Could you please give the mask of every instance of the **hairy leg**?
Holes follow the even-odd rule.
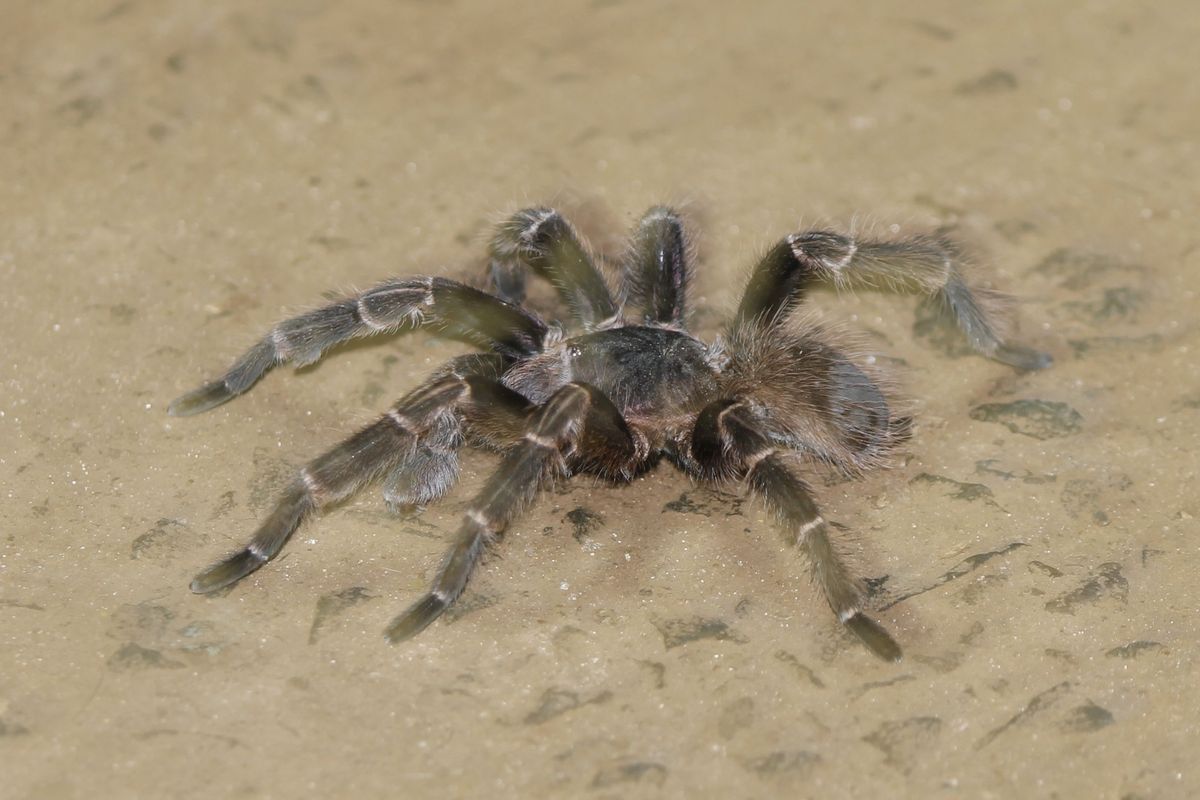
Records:
[[[554,209],[540,207],[521,210],[499,226],[492,242],[491,278],[498,291],[509,300],[520,303],[524,298],[524,272],[527,268],[551,282],[577,322],[590,331],[610,326],[620,318],[620,310],[582,239],[566,219]]]
[[[419,277],[388,281],[359,294],[280,322],[231,366],[222,377],[174,400],[167,409],[172,416],[186,416],[209,410],[250,389],[269,369],[286,362],[301,366],[316,362],[328,348],[354,338],[393,332],[407,325],[414,327],[430,324],[449,330],[512,358],[539,352],[549,329],[533,314],[491,295],[447,278]]]
[[[686,314],[686,298],[690,276],[688,247],[683,224],[678,214],[672,208],[657,206],[648,210],[641,218],[632,236],[630,250],[625,259],[625,278],[628,288],[629,300],[643,305],[645,322],[683,328]]]
[[[387,629],[385,636],[394,643],[416,635],[440,616],[461,594],[487,545],[491,543],[533,498],[541,486],[552,477],[568,473],[577,453],[603,451],[605,460],[631,462],[637,457],[636,448],[627,426],[614,405],[598,390],[588,385],[575,383],[561,388],[532,416],[521,440],[504,458],[499,468],[472,502],[464,517],[454,543],[447,552],[429,592],[394,620]]]
[[[403,504],[434,500],[450,488],[458,474],[456,460],[450,476],[444,463],[430,468],[422,449],[441,452],[438,438],[456,434],[461,418],[468,426],[495,431],[522,429],[532,404],[486,375],[452,373],[434,378],[410,393],[380,418],[303,467],[246,546],[198,575],[190,586],[195,593],[208,593],[236,582],[271,560],[305,519],[319,509],[349,496],[366,484],[390,472],[388,502]]]
[[[744,477],[750,488],[765,500],[796,545],[809,558],[812,575],[839,621],[851,631],[878,657],[893,662],[901,657],[901,648],[883,627],[863,612],[865,593],[863,583],[850,569],[835,543],[832,529],[820,514],[807,484],[790,470],[777,448],[761,431],[759,422],[749,407],[736,400],[721,400],[713,403],[699,415],[691,444],[692,457],[704,476],[712,478]]]
[[[948,308],[972,347],[983,355],[1024,370],[1040,369],[1050,365],[1050,356],[1006,341],[1002,317],[1009,299],[1000,293],[969,285],[964,275],[964,262],[957,244],[940,236],[920,235],[894,241],[859,239],[828,231],[810,231],[789,236],[775,245],[755,267],[736,315],[735,328],[749,326],[772,327],[781,323],[814,283],[823,282],[839,287],[904,289],[938,298]]]

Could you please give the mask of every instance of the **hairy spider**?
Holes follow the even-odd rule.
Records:
[[[584,471],[624,483],[664,458],[703,483],[742,481],[772,509],[790,538],[808,557],[814,578],[838,619],[881,659],[896,660],[902,651],[888,632],[862,611],[866,593],[795,466],[807,460],[825,463],[852,474],[880,466],[908,430],[909,418],[895,414],[871,367],[856,363],[820,327],[793,318],[814,283],[845,287],[886,285],[940,297],[975,351],[1022,370],[1043,368],[1050,357],[1006,342],[996,317],[1004,296],[968,284],[957,247],[941,236],[923,235],[892,241],[859,239],[821,229],[798,233],[779,241],[758,262],[725,336],[708,345],[686,332],[689,253],[684,224],[672,208],[653,207],[638,221],[623,259],[620,291],[614,295],[581,237],[562,215],[549,207],[522,210],[498,227],[491,246],[490,293],[441,277],[399,278],[282,322],[245,353],[221,378],[173,401],[168,413],[181,417],[210,409],[248,390],[266,371],[281,363],[312,364],[331,346],[356,338],[430,324],[474,342],[489,352],[455,357],[373,423],[302,467],[247,546],[195,577],[190,589],[203,594],[231,585],[271,560],[306,517],[382,476],[385,498],[393,508],[414,510],[447,494],[458,477],[458,449],[463,443],[502,452],[502,464],[473,500],[428,592],[393,621],[385,632],[392,643],[412,637],[434,621],[459,597],[483,553],[550,479]],[[528,269],[551,282],[582,332],[569,337],[522,306]],[[637,321],[624,318],[626,301],[642,311]]]

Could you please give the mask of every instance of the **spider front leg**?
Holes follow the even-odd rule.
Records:
[[[673,209],[663,206],[656,206],[647,211],[640,220],[632,236],[630,250],[625,259],[625,278],[628,288],[629,299],[643,304],[645,322],[683,329],[685,320],[687,292],[690,276],[688,245],[682,220]]]
[[[971,346],[983,355],[1022,370],[1043,369],[1051,363],[1050,355],[1006,341],[1002,318],[1010,299],[1001,293],[969,285],[963,274],[963,259],[956,243],[940,236],[920,235],[893,241],[859,239],[828,231],[810,231],[786,237],[769,251],[754,269],[737,313],[735,327],[778,325],[802,301],[811,285],[822,280],[837,287],[906,288],[940,299],[949,309]]]
[[[698,417],[691,443],[692,456],[707,476],[717,478],[734,475],[744,477],[750,488],[764,499],[798,546],[810,560],[812,574],[838,620],[851,631],[877,656],[887,661],[898,661],[902,655],[900,647],[886,630],[862,611],[865,589],[863,583],[850,569],[833,541],[831,528],[820,513],[807,484],[789,469],[779,450],[765,434],[751,409],[740,400],[719,400],[706,407]]]
[[[491,279],[500,295],[515,303],[521,303],[525,297],[524,272],[528,268],[551,282],[575,319],[588,330],[603,329],[620,319],[620,310],[586,246],[571,224],[557,210],[539,207],[519,211],[498,227],[492,243]]]
[[[549,329],[538,317],[504,300],[452,280],[433,277],[417,277],[384,282],[367,291],[281,322],[237,360],[222,377],[182,396],[168,406],[169,415],[186,416],[209,410],[248,390],[271,368],[288,362],[300,367],[314,362],[330,347],[354,338],[393,332],[407,325],[433,324],[449,329],[505,355],[516,357],[539,352]]]
[[[495,429],[520,428],[531,405],[523,397],[486,376],[452,374],[432,379],[409,394],[379,419],[301,468],[296,478],[279,499],[276,506],[244,548],[198,575],[190,586],[194,593],[210,593],[240,580],[272,559],[304,520],[315,511],[349,496],[366,484],[392,469],[394,481],[396,471],[412,470],[423,438],[445,424],[458,425],[457,420],[446,421],[458,411],[469,419],[476,416]],[[406,496],[401,489],[397,495],[401,500],[415,496],[436,497],[450,488],[444,481],[433,486],[426,474],[409,483]]]
[[[384,481],[383,494],[391,512],[406,516],[416,513],[445,495],[457,481],[459,472],[458,451],[466,433],[478,443],[493,447],[507,447],[519,440],[533,404],[518,393],[499,383],[507,364],[506,359],[496,354],[472,354],[456,358],[439,375],[467,379],[469,392],[457,402],[455,413],[447,412],[439,415],[401,462],[394,466]]]
[[[460,596],[487,545],[493,542],[550,477],[568,474],[572,463],[615,472],[636,460],[638,450],[623,418],[610,400],[596,388],[576,382],[559,389],[533,416],[522,438],[504,458],[500,466],[472,502],[429,592],[394,620],[385,631],[388,639],[394,643],[413,637],[439,617]]]

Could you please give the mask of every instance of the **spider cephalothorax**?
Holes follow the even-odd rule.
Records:
[[[941,237],[920,236],[893,241],[862,240],[823,230],[786,236],[756,266],[726,335],[709,346],[685,331],[689,260],[684,226],[674,210],[656,206],[640,219],[623,260],[620,292],[614,295],[577,233],[559,213],[546,207],[520,211],[500,226],[493,241],[488,278],[493,294],[437,276],[397,279],[278,324],[217,380],[177,399],[168,410],[179,417],[210,409],[247,390],[269,369],[281,363],[309,364],[330,347],[348,339],[430,324],[475,342],[488,352],[454,358],[373,423],[302,468],[247,546],[194,578],[192,591],[206,594],[237,581],[272,559],[306,516],[381,477],[390,506],[411,510],[444,496],[458,479],[457,449],[464,443],[500,451],[504,461],[473,500],[429,592],[387,627],[391,642],[411,637],[435,620],[460,595],[481,555],[549,479],[583,471],[626,482],[664,457],[694,478],[708,482],[742,481],[771,507],[789,536],[810,559],[813,576],[839,619],[881,658],[898,659],[901,649],[887,632],[863,612],[864,585],[851,570],[796,467],[811,459],[854,473],[879,466],[908,431],[908,417],[897,415],[871,368],[852,359],[821,328],[793,317],[811,284],[908,287],[942,300],[976,351],[1024,370],[1047,366],[1048,356],[1006,343],[994,317],[1001,296],[966,283],[957,249]],[[551,281],[582,333],[569,337],[522,306],[528,270]],[[642,312],[634,322],[614,296]]]

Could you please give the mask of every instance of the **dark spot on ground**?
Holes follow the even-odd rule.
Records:
[[[185,667],[183,663],[167,658],[159,651],[141,646],[131,642],[124,645],[108,659],[108,665],[111,669],[119,671],[158,668],[175,669]]]
[[[909,772],[941,731],[943,724],[940,718],[932,716],[922,716],[900,721],[885,722],[873,732],[863,737],[864,741],[881,751],[888,765],[904,773]]]
[[[743,762],[743,767],[764,777],[778,776],[782,774],[807,771],[820,762],[822,757],[817,753],[801,750],[789,750],[787,751],[774,751],[764,756],[748,759]]]
[[[538,708],[526,716],[523,721],[526,725],[536,725],[541,724],[580,707],[593,704],[602,704],[611,699],[612,693],[608,691],[603,691],[587,699],[581,699],[577,693],[569,690],[553,688],[545,691],[542,696]]]
[[[910,480],[910,485],[919,483],[926,484],[938,484],[950,486],[954,490],[944,495],[953,500],[973,501],[982,499],[995,506],[992,490],[984,484],[960,482],[946,477],[929,473],[920,473]]]
[[[146,532],[137,537],[132,543],[130,559],[155,558],[162,558],[171,554],[181,543],[178,537],[187,530],[187,525],[178,520],[167,518],[161,518]]]
[[[1088,518],[1097,525],[1105,526],[1110,523],[1110,511],[1119,501],[1119,495],[1129,490],[1133,485],[1132,479],[1122,473],[1117,473],[1101,479],[1073,479],[1065,483],[1060,498],[1063,506],[1073,518]]]
[[[1057,480],[1057,476],[1053,474],[1037,475],[1028,470],[1020,469],[1005,470],[998,467],[999,459],[984,459],[976,462],[976,472],[983,474],[995,475],[1007,480],[1019,480],[1024,483],[1031,484],[1039,484],[1052,483]]]
[[[1090,702],[1072,709],[1063,723],[1063,728],[1069,732],[1084,733],[1095,731],[1113,724],[1115,720],[1111,712]]]
[[[630,762],[599,770],[595,775],[591,783],[592,788],[602,788],[625,783],[644,783],[661,786],[666,779],[668,772],[666,767],[656,762]]]
[[[445,624],[452,624],[467,615],[482,609],[494,605],[497,599],[495,596],[478,593],[472,593],[462,597],[451,605],[443,614],[441,618]]]
[[[911,681],[915,679],[913,675],[902,675],[882,681],[875,681],[865,683],[858,687],[848,690],[847,694],[852,700],[856,700],[868,693],[875,690],[900,683]]]
[[[669,649],[703,639],[714,639],[720,641],[730,641],[741,644],[747,640],[735,632],[724,622],[718,619],[694,617],[683,619],[659,620],[654,623],[664,638],[665,647]]]
[[[58,113],[65,117],[69,124],[81,127],[98,114],[103,106],[103,101],[98,97],[83,95],[61,105],[56,109]]]
[[[28,728],[15,722],[10,722],[0,718],[0,737],[25,735],[29,733]]]
[[[1034,696],[1021,710],[1002,725],[992,730],[978,741],[975,746],[977,750],[982,749],[990,744],[997,738],[1011,728],[1022,725],[1042,714],[1064,697],[1070,693],[1072,684],[1068,681],[1064,681]]]
[[[112,321],[122,324],[128,324],[136,318],[138,312],[135,307],[124,303],[112,305],[109,309]]]
[[[649,672],[653,681],[655,689],[661,689],[665,687],[665,680],[666,666],[660,662],[645,660],[641,660],[637,662],[639,666]]]
[[[147,602],[135,604],[123,604],[113,614],[109,634],[118,639],[136,639],[140,641],[157,640],[163,636],[175,615],[167,607]]]
[[[985,628],[981,622],[975,621],[966,632],[959,637],[959,643],[968,646],[974,643],[975,640],[984,632]]]
[[[19,608],[30,610],[43,611],[45,610],[44,606],[34,603],[30,603],[22,601],[9,599],[0,599],[0,607]]]
[[[995,557],[1006,555],[1016,549],[1027,545],[1022,542],[1013,542],[999,550],[975,554],[964,559],[929,585],[923,588],[908,592],[890,601],[882,606],[880,610],[885,610],[907,599],[929,591],[961,577],[974,571]]]
[[[582,544],[593,532],[604,526],[604,517],[598,513],[581,506],[574,509],[566,514],[565,520],[573,526],[572,537],[578,542]]]
[[[1028,563],[1032,571],[1038,571],[1052,578],[1062,577],[1065,573],[1060,570],[1041,561],[1037,560],[1033,560]]]
[[[315,644],[319,636],[320,630],[328,620],[338,615],[352,607],[368,601],[375,598],[363,587],[352,587],[323,595],[318,599],[314,616],[310,629],[308,641],[310,645]]]
[[[1101,277],[1111,273],[1141,273],[1145,269],[1139,266],[1128,264],[1110,256],[1073,250],[1068,248],[1060,248],[1051,253],[1031,270],[1058,281],[1060,287],[1076,292],[1090,287]]]
[[[1066,436],[1079,432],[1082,426],[1083,417],[1066,403],[1033,399],[1001,403],[983,404],[972,409],[968,415],[975,420],[1002,424],[1014,433],[1042,440]]]
[[[688,514],[696,514],[707,517],[719,514],[726,517],[740,515],[740,510],[743,498],[733,495],[705,489],[682,493],[676,500],[666,503],[663,508],[664,512],[669,511]]]
[[[1127,659],[1136,658],[1148,653],[1160,653],[1165,654],[1169,653],[1168,647],[1158,642],[1146,640],[1138,640],[1128,644],[1111,649],[1105,653],[1106,657]]]
[[[776,659],[792,668],[798,676],[804,679],[816,688],[824,688],[824,684],[815,673],[814,671],[799,661],[797,657],[790,653],[780,650],[774,654]]]
[[[754,712],[755,704],[753,699],[749,697],[742,697],[726,705],[720,713],[717,725],[718,735],[723,739],[727,740],[731,739],[740,731],[751,726],[755,717]]]
[[[965,95],[986,95],[1015,90],[1019,84],[1015,75],[1009,71],[997,68],[989,71],[978,77],[959,83],[954,89],[954,94]]]
[[[1094,350],[1099,350],[1109,354],[1130,353],[1153,353],[1162,349],[1163,341],[1161,335],[1154,333],[1133,337],[1109,336],[1103,336],[1069,340],[1068,343],[1077,357],[1082,357]]]
[[[1037,225],[1027,219],[1014,218],[999,221],[994,224],[995,230],[1002,236],[1010,242],[1014,242],[1018,241],[1027,235],[1037,230]]]
[[[1145,292],[1126,286],[1105,288],[1097,299],[1064,302],[1063,308],[1079,319],[1096,323],[1109,323],[1117,321],[1132,321],[1136,319],[1140,308],[1145,304]]]
[[[1122,574],[1120,565],[1114,562],[1105,562],[1098,567],[1095,574],[1087,578],[1075,589],[1045,604],[1046,610],[1055,613],[1074,614],[1077,607],[1096,603],[1106,598],[1113,598],[1123,603],[1127,601],[1128,583]]]

